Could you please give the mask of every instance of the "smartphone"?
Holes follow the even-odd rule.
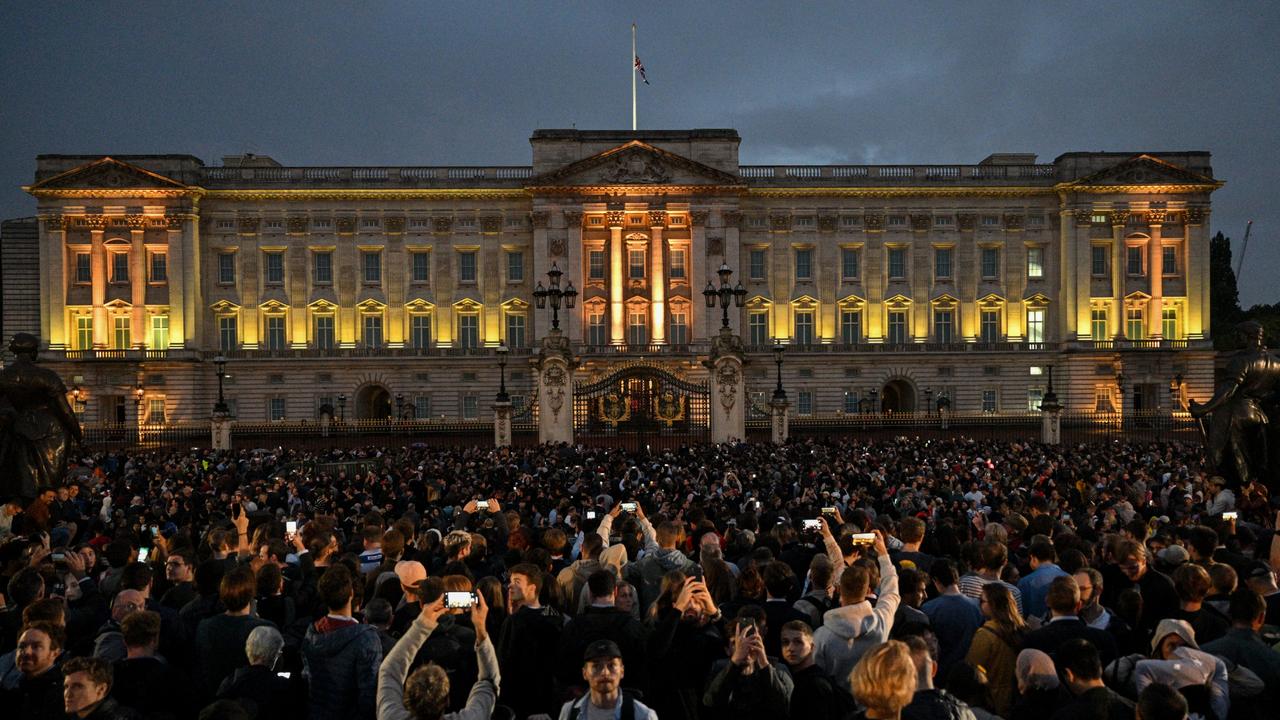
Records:
[[[53,563],[60,563],[65,562],[66,557],[65,553],[61,552],[54,552],[51,556]]]
[[[874,533],[854,533],[851,537],[851,539],[854,544],[865,545],[874,544],[876,537]]]
[[[477,510],[488,510],[490,504],[488,500],[476,500],[476,506]]]
[[[445,600],[444,605],[446,609],[465,609],[474,606],[477,602],[475,593],[463,591],[451,591],[445,593]]]
[[[596,511],[592,510],[588,510],[585,514],[586,520],[592,520],[596,519],[597,515]]]
[[[159,534],[159,526],[154,524],[150,526],[150,531],[152,536],[155,537]]]
[[[286,521],[286,532],[290,534],[296,534],[297,530],[297,521],[293,520],[288,520],[290,521]]]
[[[804,519],[802,522],[802,528],[804,532],[819,532],[821,528],[821,524],[819,519]]]
[[[834,506],[826,506],[821,508],[821,514],[828,516],[835,516],[837,513],[837,508]]]
[[[635,513],[639,505],[635,502],[624,502],[620,504],[623,512],[631,513]]]
[[[1222,513],[1223,520],[1238,520],[1238,511],[1228,511]]]
[[[138,552],[137,562],[147,562],[150,552],[150,548],[145,547],[141,547]]]
[[[753,501],[753,505],[754,509],[758,512],[762,507],[762,502],[758,500],[754,500],[756,501]]]
[[[278,677],[285,679],[291,679],[291,672],[287,671],[281,671],[276,673]]]

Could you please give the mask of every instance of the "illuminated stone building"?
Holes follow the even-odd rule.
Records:
[[[857,412],[871,396],[884,411],[922,410],[946,396],[953,412],[1024,412],[1039,401],[1049,365],[1067,410],[1165,409],[1212,392],[1208,253],[1210,194],[1217,188],[1207,152],[1067,153],[1046,165],[1031,155],[997,153],[974,165],[739,166],[739,137],[734,130],[616,131],[539,130],[531,138],[533,164],[501,167],[289,167],[263,156],[235,156],[211,166],[192,156],[40,156],[30,193],[38,199],[43,359],[81,390],[86,422],[148,422],[205,419],[217,395],[213,357],[227,357],[227,398],[242,421],[313,419],[327,403],[348,417],[406,416],[486,419],[498,384],[497,345],[512,348],[507,381],[518,408],[531,398],[534,376],[525,362],[551,324],[550,312],[533,309],[533,290],[554,264],[581,294],[560,318],[586,379],[637,359],[661,365],[680,377],[705,377],[709,339],[721,325],[721,309],[707,310],[701,291],[724,263],[746,290],[744,307],[730,310],[730,323],[747,346],[746,389],[759,407],[775,382],[769,348],[777,339],[788,346],[782,377],[798,416]]]

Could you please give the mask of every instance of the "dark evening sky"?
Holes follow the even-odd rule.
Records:
[[[640,88],[640,129],[724,127],[740,131],[742,163],[975,163],[993,152],[1035,152],[1044,163],[1067,151],[1209,150],[1217,176],[1229,184],[1213,196],[1212,228],[1241,241],[1247,219],[1256,220],[1241,283],[1241,304],[1280,301],[1280,208],[1272,199],[1280,182],[1280,5],[1273,3],[1172,2],[667,3],[201,2],[2,3],[0,20],[0,218],[34,215],[35,202],[18,187],[31,181],[37,153],[189,153],[215,164],[225,154],[261,152],[287,165],[529,164],[528,136],[537,128],[627,129],[630,122],[630,22],[639,23],[639,51],[652,85]]]

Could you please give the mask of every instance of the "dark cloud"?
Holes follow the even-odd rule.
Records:
[[[1278,6],[1180,2],[1048,3],[653,3],[621,10],[598,3],[154,3],[4,3],[0,17],[0,218],[31,214],[35,203],[17,188],[30,180],[36,153],[188,152],[214,163],[223,153],[267,153],[288,164],[521,164],[529,162],[528,137],[538,127],[623,128],[630,123],[629,24],[640,24],[640,52],[653,84],[641,88],[641,127],[732,127],[741,131],[744,163],[976,162],[992,152],[1035,152],[1046,160],[1069,150],[1210,150],[1225,188],[1214,195],[1213,228],[1241,240],[1246,219],[1257,221],[1241,288],[1244,303],[1280,301],[1272,287],[1280,272],[1280,213],[1270,201],[1280,166]]]

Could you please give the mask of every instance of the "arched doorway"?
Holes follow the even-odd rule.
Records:
[[[908,413],[916,411],[916,392],[914,386],[907,380],[900,378],[889,381],[884,385],[881,395],[881,411],[887,413]]]
[[[391,396],[388,390],[380,385],[368,385],[358,390],[355,400],[356,418],[361,419],[386,419],[391,418],[392,414]]]

